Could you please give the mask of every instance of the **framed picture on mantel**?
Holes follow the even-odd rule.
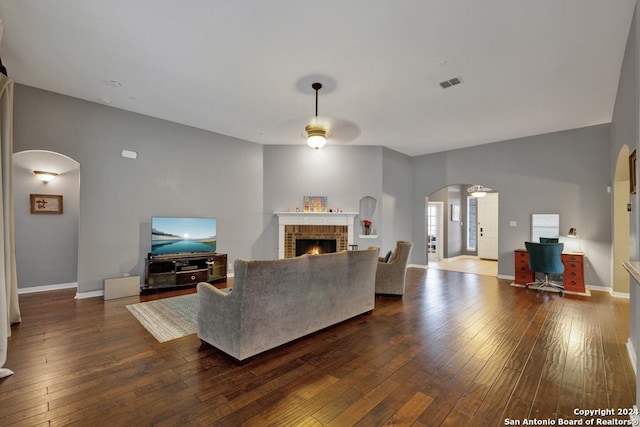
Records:
[[[63,214],[63,195],[57,195],[30,194],[30,210],[31,214]]]
[[[303,201],[303,212],[327,212],[327,196],[304,196]]]

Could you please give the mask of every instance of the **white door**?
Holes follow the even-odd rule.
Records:
[[[489,193],[484,197],[478,198],[477,202],[477,228],[478,238],[477,242],[478,248],[478,257],[484,259],[498,259],[498,212],[499,200],[498,193]]]
[[[427,247],[428,261],[438,261],[442,259],[443,255],[443,239],[442,235],[443,231],[443,210],[444,206],[443,202],[428,202],[427,209]]]

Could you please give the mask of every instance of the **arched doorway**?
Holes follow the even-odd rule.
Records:
[[[28,150],[13,154],[13,179],[16,250],[16,258],[19,294],[43,290],[77,287],[79,200],[79,182],[80,166],[77,161],[59,153],[41,150]],[[60,203],[60,211],[48,212],[33,211],[31,202],[32,194],[35,201],[45,195]],[[35,175],[33,171],[45,171],[57,174],[54,180],[45,183]]]
[[[614,294],[619,294],[628,295],[630,291],[630,278],[623,266],[624,262],[629,261],[629,252],[630,242],[629,238],[630,228],[630,214],[627,209],[627,206],[630,202],[630,188],[629,147],[625,145],[620,150],[616,164],[614,179],[613,198],[613,290]]]
[[[427,263],[430,268],[473,273],[482,275],[497,276],[498,204],[498,192],[490,192],[487,197],[473,197],[468,190],[473,184],[457,184],[444,187],[430,194],[426,199],[426,247]]]

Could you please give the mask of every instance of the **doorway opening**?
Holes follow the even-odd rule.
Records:
[[[426,245],[427,263],[430,268],[466,272],[485,275],[497,276],[498,242],[498,230],[499,194],[495,192],[488,193],[485,197],[473,197],[466,191],[472,184],[458,184],[445,187],[429,195],[427,199],[426,212]]]
[[[18,293],[32,292],[41,289],[57,289],[77,287],[79,203],[80,191],[80,163],[60,153],[42,150],[28,150],[13,153],[13,181],[16,251],[16,264],[18,280]],[[47,195],[56,197],[59,209],[54,213],[43,215],[31,209],[29,202],[33,195]],[[52,173],[56,179],[44,183],[33,171],[44,171]]]
[[[613,200],[613,289],[614,293],[625,294],[630,294],[630,276],[623,266],[623,262],[628,262],[630,258],[630,215],[627,210],[627,206],[630,202],[631,181],[630,176],[629,158],[630,152],[628,146],[624,145],[621,149],[618,156],[614,177]]]
[[[443,233],[443,213],[444,209],[443,202],[428,202],[427,207],[427,248],[428,260],[429,262],[442,260],[443,255],[442,235]]]

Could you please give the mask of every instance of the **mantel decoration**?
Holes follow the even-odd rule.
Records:
[[[327,212],[327,196],[304,196],[303,201],[303,212]]]
[[[63,214],[63,195],[30,194],[30,210],[31,214]]]
[[[371,233],[371,226],[372,222],[370,220],[366,219],[362,220],[362,222],[364,230],[364,235],[370,235]]]

